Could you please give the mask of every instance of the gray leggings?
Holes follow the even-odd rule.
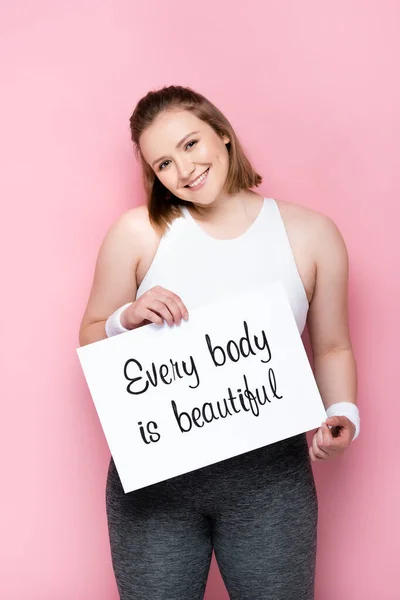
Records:
[[[231,600],[314,600],[314,587],[318,502],[305,433],[276,443],[132,492],[124,494],[114,463],[111,458],[107,479],[106,503],[112,561],[121,600],[203,600],[213,550]]]

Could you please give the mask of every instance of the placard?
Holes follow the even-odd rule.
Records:
[[[280,280],[265,286],[222,298],[209,304],[189,310],[189,320],[173,326],[151,324],[78,348],[78,356],[125,493],[135,490],[319,427],[327,416],[284,288]]]

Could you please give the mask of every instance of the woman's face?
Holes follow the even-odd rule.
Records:
[[[183,110],[175,110],[162,113],[154,121],[142,134],[140,138],[140,148],[144,158],[154,171],[156,176],[169,191],[180,199],[198,204],[208,205],[218,199],[224,187],[229,167],[229,155],[226,145],[231,140],[226,136],[220,138],[216,133],[213,128],[190,112]],[[187,185],[197,179],[205,173],[205,177],[192,188]]]

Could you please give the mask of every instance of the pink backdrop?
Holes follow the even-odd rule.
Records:
[[[399,600],[398,576],[399,536],[399,377],[397,341],[399,337],[399,186],[400,89],[398,78],[400,4],[394,0],[359,0],[247,1],[232,10],[232,3],[170,1],[166,2],[89,1],[9,0],[0,6],[1,72],[1,108],[2,288],[0,317],[2,342],[2,427],[0,596],[6,600],[115,600],[118,596],[111,565],[105,516],[104,489],[109,452],[76,355],[79,323],[84,310],[100,243],[111,222],[123,211],[145,200],[129,137],[128,119],[138,98],[149,90],[171,83],[192,86],[215,102],[228,116],[264,179],[262,194],[304,204],[331,216],[340,227],[348,246],[351,262],[350,305],[351,328],[359,370],[359,401],[362,417],[362,434],[345,456],[334,462],[314,465],[320,508],[316,600]],[[224,600],[228,597],[213,561],[205,600]]]

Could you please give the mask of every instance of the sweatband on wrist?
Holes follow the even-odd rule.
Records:
[[[348,418],[355,426],[355,433],[352,440],[353,442],[359,434],[360,430],[360,422],[359,409],[354,403],[350,402],[342,401],[344,402],[339,402],[332,405],[327,408],[326,411],[328,417],[339,416],[344,416]]]
[[[134,302],[128,302],[119,308],[113,313],[109,317],[106,322],[105,326],[105,330],[107,337],[111,337],[115,335],[129,331],[130,330],[126,328],[121,324],[120,317],[123,311]]]

